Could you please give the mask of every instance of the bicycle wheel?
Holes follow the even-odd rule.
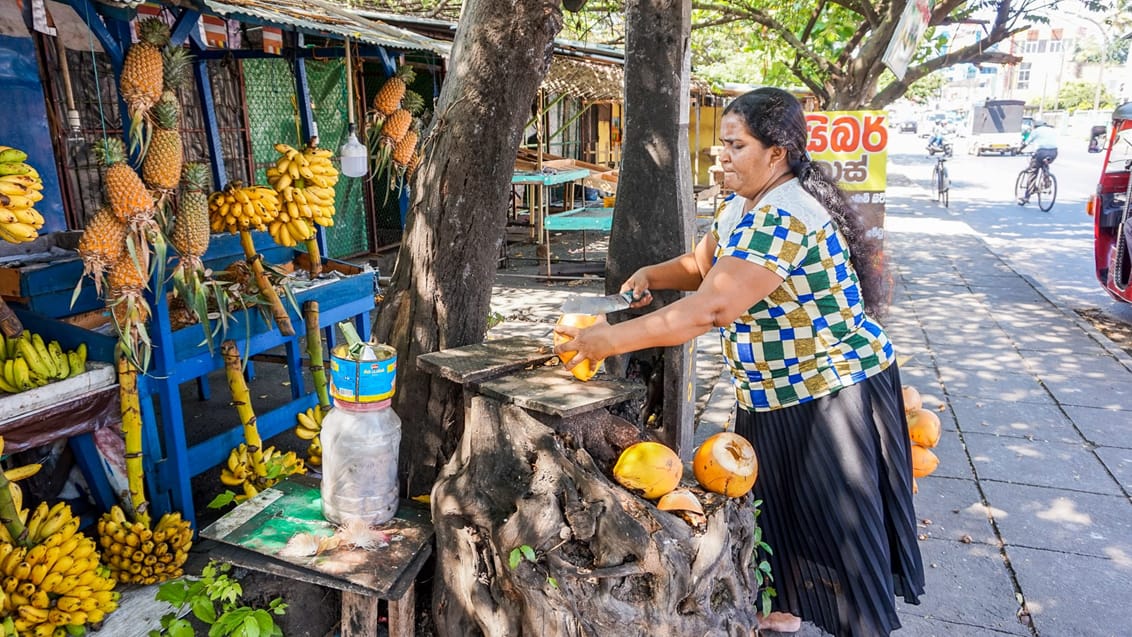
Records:
[[[949,205],[949,197],[950,181],[948,171],[945,165],[939,163],[937,174],[937,200],[947,208]]]
[[[1027,197],[1026,189],[1027,185],[1027,181],[1029,173],[1028,168],[1019,173],[1016,181],[1015,190],[1015,201],[1022,205],[1021,201]]]
[[[1057,185],[1056,177],[1050,173],[1046,173],[1042,180],[1041,187],[1037,188],[1038,206],[1044,212],[1050,211],[1056,201]]]

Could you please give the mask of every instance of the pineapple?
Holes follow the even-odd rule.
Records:
[[[413,120],[411,113],[405,109],[399,109],[388,117],[381,129],[381,135],[382,141],[388,144],[394,145],[401,140],[409,130]]]
[[[176,187],[180,179],[183,160],[183,144],[179,129],[180,108],[173,93],[167,92],[151,110],[157,129],[153,134],[142,168],[142,175],[145,183],[155,190],[172,190]]]
[[[410,129],[394,146],[392,152],[392,160],[399,166],[407,169],[413,159],[416,150],[419,135],[415,129]]]
[[[120,95],[127,105],[131,119],[130,133],[131,151],[141,146],[144,153],[143,128],[144,117],[149,110],[161,97],[163,86],[163,63],[161,49],[168,43],[170,34],[168,26],[158,18],[149,18],[141,21],[139,25],[139,42],[130,48],[125,58],[120,78]]]
[[[201,259],[208,247],[210,235],[208,203],[208,193],[210,189],[210,181],[207,167],[201,163],[191,163],[184,166],[182,195],[171,236],[171,242],[181,257],[182,268],[195,270],[201,267]]]
[[[89,221],[79,241],[77,249],[84,262],[84,275],[90,275],[94,280],[96,292],[101,295],[102,277],[117,261],[125,251],[127,229],[125,224],[108,208],[102,208]]]
[[[413,155],[406,169],[406,176],[412,176],[419,167],[422,162],[422,156],[419,148]]]
[[[375,96],[373,104],[375,110],[385,116],[391,115],[401,107],[401,102],[406,93],[407,85],[415,79],[415,75],[411,67],[403,64],[383,85]]]
[[[140,293],[147,287],[148,281],[145,264],[137,262],[128,251],[124,251],[112,266],[109,273],[108,282],[110,286],[112,295],[119,293]]]
[[[95,143],[92,148],[100,163],[105,169],[104,179],[110,207],[119,220],[133,224],[137,222],[152,219],[155,207],[153,198],[138,175],[126,162],[124,145],[120,139],[110,137]]]

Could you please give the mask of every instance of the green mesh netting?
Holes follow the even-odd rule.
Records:
[[[266,184],[266,170],[278,157],[273,144],[281,142],[300,148],[306,143],[301,138],[301,125],[297,109],[294,77],[291,63],[281,59],[248,59],[243,61],[249,125],[255,162],[257,183]],[[336,151],[346,134],[347,121],[343,67],[341,61],[320,62],[308,61],[306,65],[309,88],[320,138],[320,146]],[[361,180],[342,178],[336,187],[335,226],[325,229],[327,240],[327,257],[338,258],[368,252],[368,243],[364,199]]]
[[[345,140],[348,130],[347,97],[345,87],[345,68],[342,60],[306,61],[307,78],[320,140],[320,146],[337,151]],[[342,257],[369,252],[368,232],[363,189],[366,183],[362,180],[342,177],[336,186],[336,200],[335,225],[327,229],[328,257]]]

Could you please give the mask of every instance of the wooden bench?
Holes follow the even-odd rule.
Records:
[[[307,476],[292,476],[243,503],[202,531],[201,535],[219,543],[210,556],[244,568],[340,590],[342,595],[341,637],[376,637],[379,620],[379,601],[388,602],[388,637],[412,637],[414,633],[415,578],[432,551],[433,530],[428,506],[403,500],[394,519],[379,527],[390,537],[389,546],[368,550],[340,547],[309,558],[280,554],[290,538],[299,532],[327,536],[333,534],[335,527],[322,518],[318,480]]]

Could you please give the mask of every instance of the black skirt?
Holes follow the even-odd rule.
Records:
[[[775,610],[792,613],[836,636],[872,637],[887,634],[900,627],[893,598],[898,595],[916,605],[924,587],[924,571],[917,540],[913,503],[910,446],[897,367],[895,363],[880,374],[826,397],[790,407],[760,413],[738,409],[736,432],[753,442],[759,462],[759,476],[752,492],[763,504],[759,522],[773,554],[768,556],[777,593],[772,605]]]

